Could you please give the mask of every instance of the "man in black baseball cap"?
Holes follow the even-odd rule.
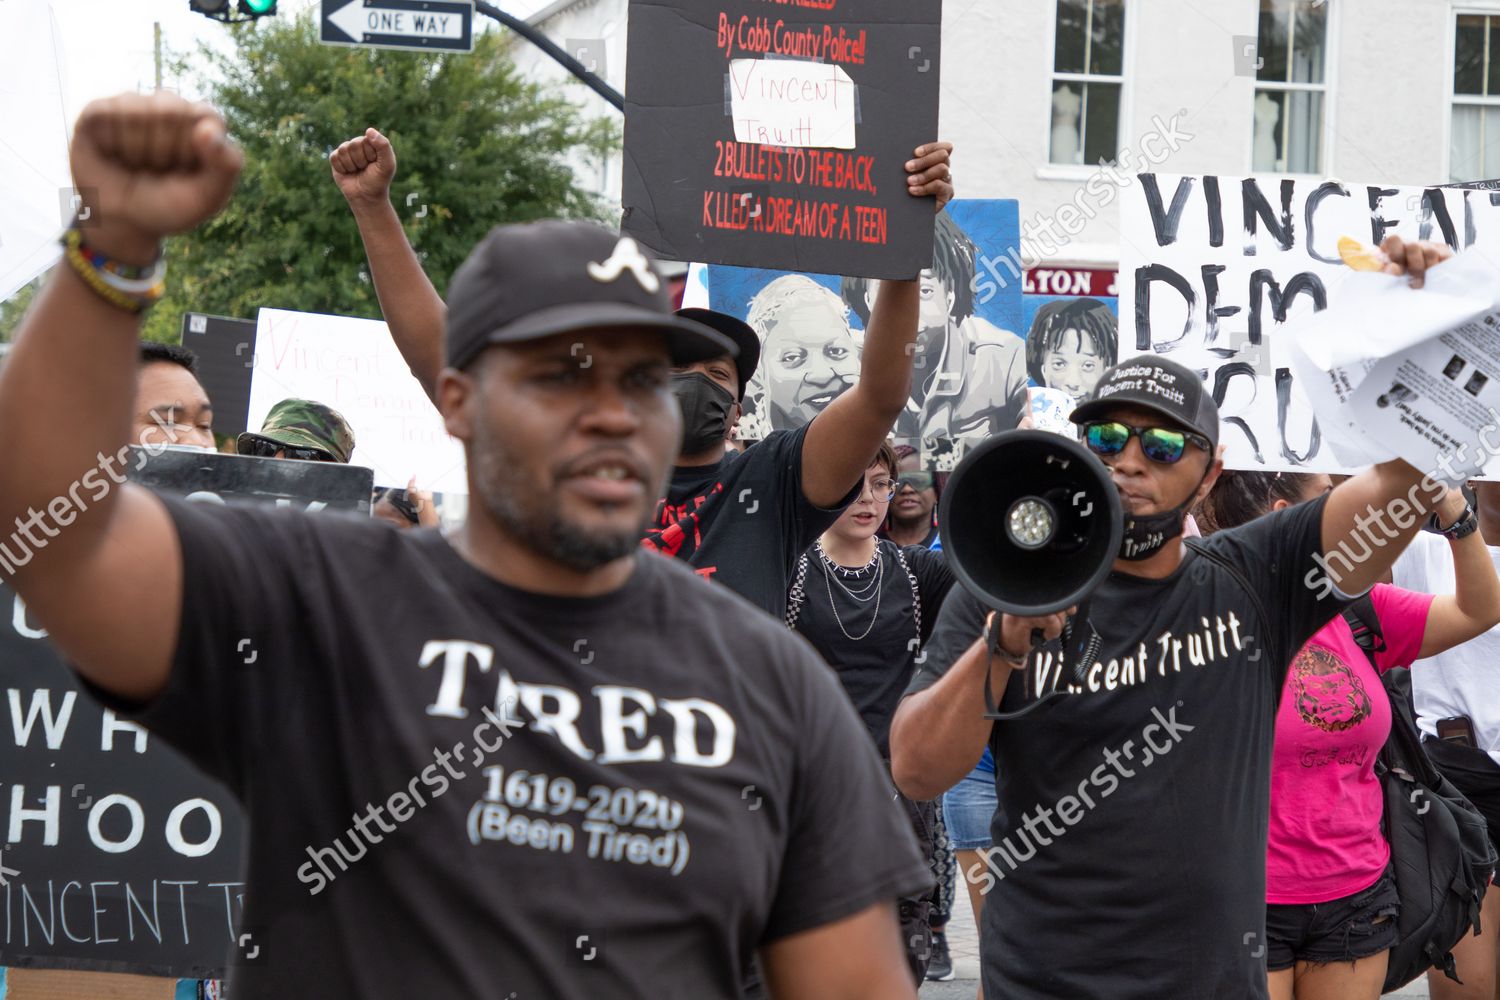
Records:
[[[987,745],[995,758],[998,802],[988,856],[966,875],[989,893],[980,935],[985,995],[1016,1000],[1083,996],[1142,1000],[1194,996],[1267,997],[1265,869],[1273,726],[1286,677],[1304,643],[1350,600],[1382,578],[1424,518],[1371,544],[1365,537],[1371,515],[1398,502],[1420,513],[1438,499],[1420,472],[1400,460],[1377,465],[1318,498],[1188,544],[1181,538],[1185,514],[1209,492],[1221,469],[1218,410],[1199,373],[1153,354],[1116,364],[1072,415],[1085,444],[1107,466],[1124,507],[1126,535],[1108,576],[1086,599],[1086,614],[1022,617],[991,610],[963,587],[950,592],[891,729],[892,769],[901,790],[918,801],[940,793],[968,772]],[[1449,253],[1426,243],[1403,248],[1393,236],[1386,251],[1415,275]],[[983,691],[987,685],[1007,719],[987,713]],[[1353,561],[1338,554],[1351,544],[1367,558]],[[1088,571],[1059,562],[1060,573]]]
[[[446,365],[434,387],[447,428],[464,446],[471,506],[457,532],[394,532],[364,516],[190,502],[122,482],[90,496],[24,565],[5,576],[100,700],[145,726],[245,803],[246,881],[242,926],[254,929],[255,949],[235,961],[228,993],[242,1000],[321,994],[365,998],[479,996],[737,999],[757,956],[775,997],[796,1000],[914,1000],[894,903],[930,881],[866,731],[827,666],[784,627],[638,544],[677,453],[682,430],[671,365],[723,354],[734,346],[708,328],[670,313],[655,270],[630,241],[587,223],[536,223],[493,230],[455,275]],[[55,270],[0,373],[0,449],[17,467],[0,480],[0,522],[34,520],[97,473],[96,458],[121,450],[135,395],[135,359],[144,303],[100,291],[95,255],[134,269],[150,267],[165,236],[197,228],[229,199],[243,159],[213,110],[161,92],[90,103],[80,115],[71,152],[75,186],[93,199],[90,251]],[[89,406],[43,435],[53,401],[85,395]]]
[[[1074,409],[1070,419],[1080,427],[1084,443],[1114,469],[1126,516],[1120,558],[1128,563],[1150,559],[1169,541],[1182,535],[1186,514],[1208,494],[1223,464],[1218,457],[1219,411],[1200,376],[1174,361],[1143,355],[1108,369],[1096,386],[1092,397]],[[1137,437],[1142,452],[1152,464],[1121,470],[1118,460],[1132,437]],[[1181,493],[1177,480],[1187,481],[1196,473],[1197,481],[1181,503],[1155,512],[1163,499]],[[1181,463],[1190,447],[1194,453],[1193,460]]]
[[[733,434],[746,390],[760,355],[760,338],[742,321],[710,310],[684,309],[678,317],[710,327],[738,348],[675,363],[672,379],[684,426],[677,461],[644,539],[647,545],[688,563],[700,576],[721,583],[780,620],[796,561],[855,497],[868,464],[908,403],[921,294],[917,281],[887,281],[875,303],[863,343],[859,381],[804,427],[775,433],[742,454],[726,455],[725,442]],[[388,193],[397,168],[391,141],[372,128],[340,145],[330,157],[333,178],[351,207],[363,239],[385,320],[413,374],[433,398],[445,357],[441,344],[445,307],[411,247]],[[909,196],[933,199],[939,212],[952,197],[949,143],[935,142],[918,147],[904,166]],[[527,262],[517,261],[517,276],[530,273]]]
[[[630,328],[651,329],[663,332],[672,364],[687,364],[739,351],[731,340],[693,319],[670,314],[670,299],[664,281],[632,239],[617,236],[599,226],[547,220],[522,226],[502,226],[491,231],[454,275],[449,288],[445,346],[447,366],[461,371],[487,347],[496,344],[514,344],[567,333]]]

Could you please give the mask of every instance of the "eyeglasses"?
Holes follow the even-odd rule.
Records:
[[[1212,450],[1208,438],[1196,433],[1160,427],[1143,427],[1116,421],[1097,421],[1084,424],[1084,443],[1095,453],[1104,457],[1114,457],[1123,452],[1132,436],[1139,436],[1142,450],[1148,459],[1161,464],[1173,464],[1181,459],[1189,442],[1207,451]]]
[[[917,492],[921,492],[933,488],[934,482],[934,474],[929,471],[901,472],[897,477],[898,488],[904,488],[908,487]]]
[[[869,493],[874,501],[888,503],[893,499],[896,493],[896,483],[889,479],[879,479],[861,490],[859,500]]]
[[[289,446],[267,438],[248,436],[239,442],[237,449],[239,454],[254,457],[275,458],[279,452],[284,459],[325,462],[332,463],[336,461],[333,456],[321,449]]]

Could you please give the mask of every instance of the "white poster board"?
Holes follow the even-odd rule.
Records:
[[[61,36],[48,0],[6,0],[0,4],[0,105],[5,109],[3,138],[0,142],[0,302],[55,263],[61,253],[58,238],[75,208],[68,156],[69,121],[63,106],[61,61],[59,55]]]
[[[1141,174],[1124,192],[1121,210],[1120,358],[1151,352],[1201,372],[1220,407],[1227,466],[1241,470],[1356,472],[1335,455],[1294,372],[1286,325],[1326,307],[1340,285],[1358,274],[1340,260],[1337,245],[1342,236],[1377,246],[1386,235],[1443,241],[1500,265],[1500,192],[1359,184],[1274,176],[1251,178]]]
[[[384,321],[270,309],[259,310],[247,426],[258,429],[272,406],[284,398],[301,398],[322,402],[341,413],[352,427],[357,442],[351,463],[373,468],[377,485],[404,486],[414,473],[421,488],[433,492],[466,494],[465,460],[460,443],[446,434],[442,419],[401,356]]]

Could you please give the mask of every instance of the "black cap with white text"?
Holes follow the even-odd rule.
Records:
[[[1076,425],[1103,418],[1113,407],[1124,405],[1138,406],[1158,412],[1182,427],[1207,437],[1216,451],[1219,438],[1219,411],[1201,376],[1181,364],[1150,355],[1141,355],[1121,362],[1105,371],[1090,397],[1073,411],[1069,419]]]

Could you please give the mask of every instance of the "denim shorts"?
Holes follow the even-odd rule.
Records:
[[[1349,962],[1379,954],[1395,946],[1399,941],[1398,922],[1400,902],[1393,875],[1389,867],[1372,886],[1346,897],[1318,904],[1268,904],[1266,924],[1268,947],[1267,961],[1269,970],[1276,971],[1293,967],[1297,961],[1324,964]]]
[[[976,767],[943,795],[942,802],[944,821],[954,851],[982,850],[991,847],[991,827],[997,807],[994,771]]]

